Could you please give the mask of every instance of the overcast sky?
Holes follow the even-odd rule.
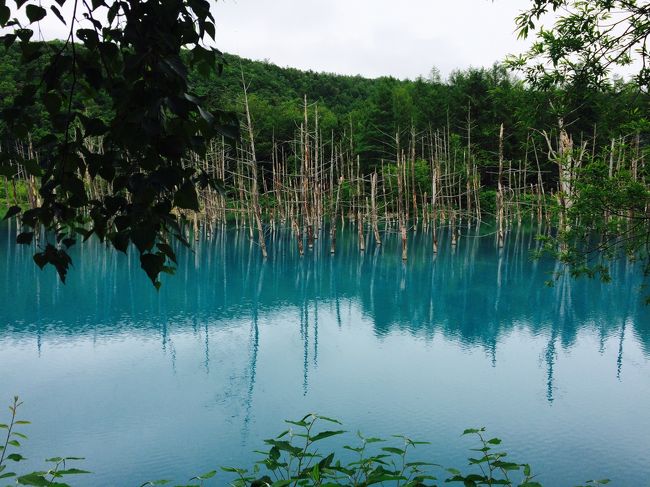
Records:
[[[514,17],[529,4],[529,0],[280,0],[218,0],[213,10],[217,23],[217,45],[222,50],[258,60],[266,59],[281,66],[372,77],[390,75],[401,78],[414,78],[420,75],[427,76],[432,66],[436,66],[444,77],[457,68],[488,66],[504,58],[506,54],[523,51],[527,44],[516,39]]]
[[[435,65],[445,78],[452,70],[460,68],[490,66],[509,54],[523,51],[530,41],[520,41],[516,39],[514,18],[530,4],[529,0],[211,0],[217,25],[217,45],[221,50],[257,60],[267,59],[277,65],[354,75],[359,74],[369,77],[391,75],[400,78],[426,77]],[[40,25],[42,39],[61,38],[67,34],[67,28],[51,14]],[[63,11],[67,18],[73,2],[67,1]]]

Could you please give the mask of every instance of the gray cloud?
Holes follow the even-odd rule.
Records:
[[[473,66],[489,66],[509,53],[522,52],[529,43],[515,40],[514,17],[528,5],[528,0],[245,0],[220,0],[213,3],[213,12],[217,22],[217,47],[224,51],[259,60],[266,59],[283,66],[372,77],[390,75],[400,78],[412,78],[429,73],[431,67],[436,66],[445,77],[453,70]],[[66,37],[68,28],[51,15],[40,24],[37,36],[46,39]],[[63,10],[67,19],[71,13],[72,1],[67,0]],[[52,0],[43,0],[49,5]]]
[[[514,18],[528,3],[521,0],[455,0],[451,2],[436,0],[322,0],[224,0],[216,3],[214,11],[217,22],[217,44],[221,49],[255,59],[269,59],[278,65],[323,71],[370,76],[392,75],[401,78],[414,78],[428,73],[432,66],[437,66],[444,75],[457,68],[472,66],[487,66],[504,58],[506,54],[522,51],[529,43],[517,40],[514,31]]]

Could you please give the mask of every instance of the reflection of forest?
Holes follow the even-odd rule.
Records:
[[[326,229],[313,250],[299,257],[294,237],[282,232],[268,234],[269,260],[263,261],[247,230],[233,230],[194,243],[194,252],[180,251],[178,271],[156,292],[139,266],[137,256],[113,253],[95,242],[76,248],[68,283],[60,285],[53,269],[39,270],[33,263],[30,249],[15,246],[5,227],[0,229],[0,365],[13,373],[5,389],[18,391],[45,411],[56,411],[60,399],[97,414],[82,414],[77,430],[104,443],[103,429],[113,429],[113,412],[99,422],[97,405],[114,404],[110,398],[128,397],[137,406],[121,423],[151,429],[153,424],[173,423],[185,401],[193,404],[186,413],[196,432],[196,444],[211,452],[223,438],[224,451],[250,451],[259,446],[265,426],[313,409],[356,423],[366,420],[377,434],[428,431],[454,436],[464,427],[485,424],[525,446],[533,436],[542,450],[558,455],[608,437],[621,457],[644,443],[636,434],[618,435],[623,428],[647,431],[634,397],[647,397],[647,373],[650,362],[650,308],[643,305],[642,272],[624,261],[614,266],[612,284],[563,276],[552,289],[543,284],[555,269],[552,261],[530,262],[529,253],[537,244],[532,233],[513,228],[501,253],[491,235],[479,238],[464,234],[454,251],[442,231],[438,256],[432,254],[430,233],[420,230],[409,238],[409,261],[402,263],[398,234],[386,233],[383,246],[376,248],[369,235],[366,253],[359,253],[356,228],[349,226],[339,232],[336,255],[330,255]],[[132,442],[143,451],[153,450],[148,431]],[[131,432],[105,444],[132,444]],[[165,440],[162,427],[152,437],[161,445]],[[59,424],[34,415],[39,424]],[[448,444],[435,444],[436,451],[446,451]],[[584,448],[585,457],[603,458]],[[585,407],[598,397],[593,410]],[[518,458],[531,458],[523,449]],[[11,360],[20,356],[21,368]],[[598,355],[599,338],[604,354]]]
[[[217,326],[233,319],[249,319],[271,311],[287,313],[306,334],[311,317],[307,311],[319,303],[339,309],[341,301],[353,301],[373,323],[378,337],[396,330],[428,335],[441,332],[448,339],[493,350],[501,337],[518,326],[549,338],[547,358],[551,373],[555,346],[570,347],[583,327],[593,328],[603,341],[612,336],[620,337],[621,349],[626,334],[634,334],[646,355],[650,355],[650,314],[639,291],[643,276],[631,263],[620,262],[612,270],[614,282],[608,285],[592,280],[561,277],[552,289],[543,284],[554,270],[552,261],[530,262],[529,253],[537,244],[532,233],[514,229],[505,248],[498,252],[491,237],[462,237],[455,251],[443,244],[437,257],[432,256],[429,234],[421,232],[410,239],[409,262],[401,262],[396,236],[388,236],[383,247],[368,246],[364,255],[358,251],[355,231],[339,231],[337,253],[332,257],[325,237],[309,256],[299,257],[289,233],[269,234],[270,258],[265,263],[245,230],[219,233],[214,239],[196,242],[195,252],[182,252],[176,276],[166,279],[159,294],[148,284],[135,255],[122,256],[93,243],[76,250],[75,266],[65,287],[57,282],[51,269],[42,272],[32,263],[30,249],[16,248],[5,227],[0,234],[0,259],[7,269],[0,278],[0,299],[2,318],[0,335],[30,333],[62,335],[82,333],[89,327],[96,334],[119,334],[120,330],[157,329],[173,322],[175,327]]]

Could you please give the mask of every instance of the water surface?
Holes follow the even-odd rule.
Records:
[[[485,426],[501,439],[514,460],[531,462],[545,486],[571,485],[593,478],[612,478],[615,485],[638,485],[650,476],[650,309],[643,305],[642,278],[634,264],[620,261],[613,269],[614,284],[561,277],[552,289],[543,284],[556,268],[553,262],[529,260],[536,243],[530,232],[513,230],[503,251],[496,250],[493,238],[463,237],[454,251],[443,237],[439,255],[433,259],[429,235],[421,231],[409,241],[409,262],[401,262],[397,236],[387,233],[384,246],[376,248],[370,239],[365,253],[359,253],[353,228],[339,231],[338,252],[331,257],[326,237],[301,259],[289,234],[276,234],[269,240],[270,258],[264,262],[246,230],[229,230],[195,243],[194,252],[181,251],[177,275],[166,280],[157,294],[139,267],[137,256],[118,254],[94,242],[73,251],[74,264],[66,285],[59,283],[52,268],[41,272],[31,261],[31,249],[13,246],[13,233],[4,226],[0,230],[0,401],[8,403],[15,393],[25,401],[22,415],[33,422],[23,454],[40,467],[40,460],[53,455],[83,455],[94,476],[78,479],[77,485],[139,485],[147,480],[165,478],[181,481],[221,465],[251,465],[263,440],[283,430],[282,419],[294,419],[312,411],[339,418],[347,428],[377,435],[403,434],[433,442],[415,455],[449,466],[464,467],[472,441],[458,437],[465,427]]]

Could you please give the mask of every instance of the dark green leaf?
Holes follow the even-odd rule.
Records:
[[[59,470],[58,473],[62,475],[72,475],[83,474],[87,474],[91,473],[91,472],[75,468],[69,468],[71,469],[67,469]]]
[[[318,418],[318,419],[333,423],[339,424],[343,424],[341,422],[335,419],[328,417],[319,415]]]
[[[161,252],[174,263],[177,264],[177,261],[175,253],[172,248],[168,244],[164,243],[157,243],[156,245]]]
[[[31,244],[34,236],[34,232],[21,232],[16,238],[16,243],[26,245]]]
[[[151,280],[155,287],[159,287],[158,277],[164,265],[164,257],[157,254],[149,253],[145,253],[140,256],[141,266]]]
[[[48,262],[48,258],[44,252],[39,252],[34,255],[33,258],[34,261],[41,270],[43,269]]]
[[[176,192],[174,198],[174,206],[182,209],[186,209],[195,211],[199,211],[199,207],[198,198],[195,187],[189,182],[185,182]]]
[[[6,220],[16,215],[22,211],[20,207],[18,206],[11,206],[7,211],[4,217],[3,216],[3,220]]]
[[[311,442],[315,442],[332,436],[339,435],[346,432],[342,430],[337,430],[339,431],[324,431],[317,434],[311,438]]]
[[[462,435],[475,434],[484,431],[484,428],[480,428],[482,429],[465,429]]]
[[[17,480],[18,484],[39,487],[47,487],[51,485],[51,484],[42,474],[38,473],[32,473],[20,477],[19,476]]]
[[[209,479],[215,476],[217,472],[218,471],[214,470],[209,472],[208,472],[192,478],[189,480],[204,480]]]
[[[37,5],[32,4],[28,4],[26,8],[26,14],[30,22],[30,23],[37,22],[43,19],[47,15],[47,11],[43,8]]]
[[[61,22],[65,25],[66,25],[66,21],[65,20],[61,14],[59,9],[54,5],[50,6],[50,8],[52,11]]]
[[[4,5],[0,5],[0,26],[4,27],[5,25],[8,21],[10,17],[11,13],[10,9]]]
[[[62,104],[62,100],[60,96],[55,92],[50,91],[43,95],[43,103],[50,114],[55,114],[59,112]]]
[[[398,448],[392,447],[383,447],[382,450],[387,452],[399,455],[402,455],[406,452],[403,450]]]

